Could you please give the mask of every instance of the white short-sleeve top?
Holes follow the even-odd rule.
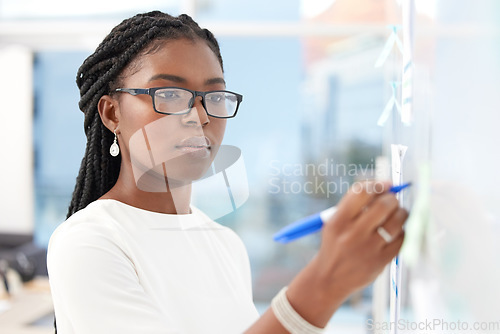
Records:
[[[161,333],[194,334],[205,333],[230,334],[241,333],[259,317],[252,300],[250,267],[247,252],[242,242],[232,230],[213,221],[193,206],[192,213],[184,215],[163,214],[139,209],[115,200],[106,199],[96,201],[74,214],[57,228],[50,240],[48,250],[48,272],[59,334],[139,334],[157,334]]]

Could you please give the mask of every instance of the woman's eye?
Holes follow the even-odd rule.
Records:
[[[180,98],[180,96],[178,92],[174,91],[161,91],[156,93],[157,96],[163,99],[176,99]]]
[[[211,94],[208,98],[210,102],[217,103],[221,102],[225,100],[225,95],[223,94]]]

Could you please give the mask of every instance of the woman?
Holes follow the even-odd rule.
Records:
[[[393,195],[388,193],[389,183],[366,183],[348,193],[339,205],[336,215],[324,225],[321,247],[317,255],[273,301],[272,306],[260,318],[252,302],[249,264],[245,248],[238,237],[230,230],[215,223],[190,204],[191,182],[203,176],[216,154],[223,137],[227,119],[235,116],[242,96],[226,90],[222,59],[217,41],[209,31],[201,28],[188,16],[173,17],[158,11],[135,16],[116,26],[79,69],[77,80],[81,95],[80,107],[85,115],[85,130],[88,141],[66,222],[60,225],[51,237],[48,253],[48,269],[59,333],[320,333],[334,312],[350,294],[371,282],[397,252],[403,241],[402,225],[407,216]],[[388,243],[375,230],[382,225],[393,237]]]

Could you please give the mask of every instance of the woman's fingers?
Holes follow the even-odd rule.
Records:
[[[394,195],[390,193],[385,193],[376,198],[368,205],[364,207],[353,223],[361,230],[366,231],[366,233],[370,233],[379,226],[383,225],[396,211],[398,209],[399,205],[398,201]]]
[[[387,263],[397,255],[403,243],[404,239],[404,232],[401,232],[394,240],[384,246],[384,247],[381,251],[381,260],[383,264]]]
[[[374,199],[382,194],[386,193],[390,188],[391,184],[388,182],[383,182],[368,181],[364,182],[358,182],[353,185],[339,204],[336,216],[340,217],[342,221],[349,222],[361,213],[363,209],[373,202]]]
[[[408,216],[407,210],[399,207],[398,199],[390,191],[391,184],[387,182],[365,182],[353,187],[337,206],[338,210],[330,221],[325,224],[319,258],[323,265],[332,277],[341,277],[350,283],[346,283],[348,288],[356,289],[369,283],[392,258],[397,255],[404,238],[403,225]]]
[[[380,247],[384,247],[391,243],[403,233],[403,225],[408,216],[408,212],[404,209],[399,207],[399,203],[394,194],[386,193],[374,199],[370,205],[364,208],[360,214],[353,223],[353,227],[360,234],[366,234],[377,240]]]
[[[387,220],[381,225],[375,228],[375,232],[380,239],[382,246],[386,246],[387,244],[391,243],[400,236],[403,232],[403,225],[408,216],[408,214],[406,210],[402,208],[398,208],[394,214]]]

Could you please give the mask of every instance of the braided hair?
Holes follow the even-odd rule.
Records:
[[[157,11],[140,14],[123,21],[111,31],[93,53],[84,61],[77,74],[76,82],[80,92],[79,106],[85,115],[84,122],[84,128],[87,139],[87,143],[84,156],[82,160],[71,202],[68,209],[67,218],[97,199],[110,190],[117,181],[120,169],[121,157],[110,157],[109,149],[114,137],[113,133],[105,127],[100,118],[97,105],[101,97],[111,93],[119,84],[124,70],[142,56],[156,51],[161,46],[163,41],[184,38],[193,40],[198,39],[204,40],[217,57],[222,68],[223,64],[218,42],[209,30],[200,28],[198,24],[189,16],[184,14],[176,17]]]
[[[110,190],[117,181],[120,170],[121,157],[110,157],[109,149],[114,137],[112,132],[105,127],[100,118],[97,105],[101,97],[111,93],[119,84],[124,71],[142,56],[156,51],[161,47],[163,41],[185,38],[192,40],[200,39],[206,42],[218,59],[222,69],[223,64],[218,43],[214,36],[209,30],[200,28],[198,24],[189,16],[184,14],[176,17],[157,11],[139,14],[123,21],[110,32],[97,48],[93,54],[86,59],[78,70],[76,82],[80,92],[79,107],[84,114],[84,128],[87,139],[87,144],[68,211],[67,218],[97,199]],[[57,334],[56,320],[54,317],[54,327]]]

